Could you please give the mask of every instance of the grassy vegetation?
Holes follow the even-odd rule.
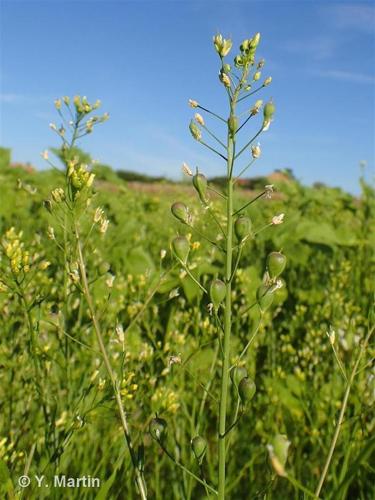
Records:
[[[54,151],[61,167],[40,171],[10,166],[10,150],[0,149],[0,332],[0,498],[68,498],[127,499],[137,498],[176,499],[211,498],[246,499],[369,499],[375,496],[373,460],[375,452],[374,426],[375,378],[373,373],[375,206],[374,189],[361,177],[361,197],[323,186],[304,187],[289,173],[237,187],[234,175],[236,100],[246,88],[231,92],[224,61],[219,78],[228,92],[230,108],[226,152],[227,175],[206,187],[204,178],[193,177],[192,186],[153,179],[140,190],[140,178],[118,174],[105,165],[90,165],[90,157],[77,148],[77,141],[107,119],[106,115],[90,118],[99,106],[79,97],[54,102],[62,120],[64,111],[71,113],[66,129],[51,125],[63,144]],[[100,477],[100,487],[71,489],[40,487],[34,477],[43,475],[49,483],[55,475]],[[267,255],[276,251],[288,257],[281,279]],[[190,132],[201,143],[200,127],[207,131],[202,115],[196,115]],[[214,37],[221,60],[232,42]],[[256,35],[240,53],[250,57]],[[24,490],[18,478],[26,474],[33,480]],[[247,235],[238,237],[238,215]],[[265,107],[263,128],[271,118]],[[252,149],[252,162],[261,152]]]

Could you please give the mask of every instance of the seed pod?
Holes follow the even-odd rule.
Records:
[[[251,234],[252,223],[250,219],[244,215],[240,215],[236,220],[234,226],[234,230],[236,237],[239,242]]]
[[[242,366],[237,366],[231,370],[230,375],[232,382],[235,386],[237,389],[241,380],[247,377],[248,373],[246,368]]]
[[[195,139],[198,141],[200,141],[202,136],[201,131],[194,121],[192,119],[189,126],[189,128],[191,133],[194,139]]]
[[[223,71],[228,74],[228,72],[229,74],[231,70],[231,66],[227,63],[223,65]]]
[[[281,253],[279,252],[272,252],[268,255],[267,260],[267,266],[269,274],[272,279],[277,277],[282,273],[285,268],[287,260],[285,256]]]
[[[257,71],[254,75],[253,79],[254,81],[258,81],[259,80],[261,76],[261,72],[259,71]]]
[[[193,185],[198,193],[200,199],[205,205],[207,202],[206,194],[207,186],[207,179],[204,175],[200,173],[196,173],[193,177]]]
[[[184,203],[180,202],[175,202],[171,207],[171,211],[174,216],[180,221],[183,223],[188,224],[189,220],[189,212],[188,208]]]
[[[263,312],[267,310],[271,305],[274,299],[274,295],[271,288],[268,286],[264,284],[263,284],[258,288],[257,293],[257,300],[260,307]]]
[[[110,264],[107,262],[104,261],[100,263],[99,268],[99,274],[102,275],[106,274],[110,269]]]
[[[264,120],[267,121],[271,120],[275,111],[275,107],[272,101],[269,101],[269,102],[265,104],[263,112],[264,116]]]
[[[201,464],[207,449],[207,444],[206,440],[202,437],[201,436],[197,436],[192,439],[191,444],[193,452],[197,461]]]
[[[228,120],[228,126],[230,134],[233,136],[237,130],[238,126],[238,120],[236,116],[233,115],[232,114]]]
[[[185,264],[186,264],[190,249],[190,245],[189,242],[185,236],[178,236],[173,239],[172,243],[172,247],[174,252],[178,259],[179,259]]]
[[[254,396],[256,391],[256,386],[252,379],[248,378],[250,377],[244,377],[240,382],[238,386],[238,389],[241,400],[243,404],[245,404],[251,400]]]
[[[156,417],[151,420],[149,427],[149,432],[152,438],[156,440],[157,441],[161,442],[165,439],[167,432],[167,423],[164,419]]]
[[[217,309],[222,301],[223,301],[226,295],[226,287],[224,283],[224,282],[219,279],[216,279],[212,281],[210,288],[210,297],[215,309]]]

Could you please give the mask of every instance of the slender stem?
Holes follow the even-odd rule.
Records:
[[[234,180],[234,184],[236,184],[240,178],[246,171],[247,169],[251,167],[254,162],[255,162],[256,158],[253,158],[240,172],[236,177]]]
[[[175,465],[182,469],[182,470],[204,486],[209,490],[216,495],[218,494],[216,490],[209,485],[203,480],[196,475],[175,459],[175,457],[159,442],[160,445],[162,449],[166,454],[173,462]]]
[[[225,149],[226,149],[226,147],[222,141],[214,134],[206,127],[208,126],[203,125],[202,127],[207,131],[210,136],[214,139]]]
[[[233,214],[234,217],[236,215],[245,209],[260,198],[267,192],[265,191],[264,191],[258,195],[254,198],[248,202],[243,206],[235,212]]]
[[[236,159],[250,146],[261,133],[263,130],[263,128],[261,128],[255,135],[252,139],[250,139],[240,151],[235,155],[235,159]]]
[[[253,95],[263,88],[264,86],[263,84],[262,86],[256,89],[248,94],[244,96],[239,99],[238,98],[238,102],[240,102],[244,100],[252,95]]]
[[[205,141],[200,140],[199,142],[210,150],[215,153],[219,156],[224,160],[227,161],[227,158],[215,149],[209,145],[204,142]]]
[[[76,223],[74,223],[74,230],[76,238],[78,254],[78,263],[82,280],[83,290],[90,312],[91,317],[99,346],[104,362],[108,374],[112,384],[115,397],[118,408],[122,426],[132,462],[140,495],[143,500],[147,500],[146,487],[143,475],[138,467],[136,455],[132,443],[128,424],[116,378],[111,365],[103,339],[89,287],[84,259],[82,249],[78,227]]]
[[[218,490],[218,496],[219,500],[225,500],[226,464],[226,437],[225,433],[226,427],[227,398],[228,394],[229,374],[230,348],[231,326],[232,319],[231,314],[231,300],[232,284],[231,280],[232,270],[232,246],[233,224],[232,211],[233,213],[233,181],[231,175],[233,168],[235,143],[232,135],[228,130],[228,159],[227,163],[228,175],[228,184],[226,209],[227,223],[226,258],[225,266],[226,292],[224,318],[224,336],[222,356],[222,363],[221,386],[220,397],[219,420],[219,467]],[[232,100],[231,107],[231,114],[234,115],[234,104]]]
[[[215,113],[200,105],[197,106],[197,107],[202,110],[214,116],[225,123],[226,123],[226,120],[222,117]]]
[[[347,406],[350,393],[357,371],[359,364],[364,353],[366,349],[371,336],[374,331],[374,327],[368,330],[369,331],[365,339],[360,348],[357,358],[355,362],[348,381],[347,386],[342,403],[341,409],[334,434],[325,464],[317,487],[315,493],[316,497],[319,497],[322,488],[328,472],[329,467],[331,463],[333,455],[337,442],[341,430],[341,426],[343,422],[344,416]]]

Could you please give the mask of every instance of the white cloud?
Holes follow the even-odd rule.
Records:
[[[345,71],[339,70],[320,70],[318,71],[314,71],[313,74],[320,77],[333,79],[355,83],[368,84],[375,84],[375,75],[370,75],[354,72]]]
[[[329,6],[326,10],[333,15],[334,20],[339,28],[346,29],[350,28],[367,33],[374,33],[375,15],[375,5],[366,4],[360,3],[356,4],[351,4]]]

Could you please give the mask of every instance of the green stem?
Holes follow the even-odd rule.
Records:
[[[142,500],[147,500],[146,485],[142,474],[138,467],[136,454],[135,453],[131,439],[129,428],[115,374],[112,368],[103,339],[100,326],[97,317],[93,301],[89,287],[86,270],[78,228],[76,223],[74,223],[74,230],[76,238],[78,257],[78,263],[80,271],[84,295],[86,299],[99,346],[109,378],[110,378],[119,412],[122,427],[124,432],[125,438],[130,454],[132,463],[134,470],[139,491]]]
[[[228,130],[228,159],[227,163],[228,175],[228,185],[226,209],[227,223],[226,257],[225,268],[226,290],[224,318],[224,336],[222,358],[221,388],[220,395],[219,422],[219,466],[218,489],[218,496],[219,500],[225,500],[226,464],[226,424],[227,402],[229,378],[230,344],[232,315],[231,307],[232,307],[231,301],[232,283],[231,279],[232,271],[232,252],[233,220],[232,216],[233,208],[233,181],[231,175],[233,168],[235,143],[232,135]],[[232,100],[231,107],[231,114],[234,115],[234,103]]]
[[[319,497],[322,488],[328,472],[329,467],[331,463],[333,455],[337,442],[340,432],[348,402],[349,397],[350,393],[357,371],[359,364],[364,353],[366,349],[371,336],[374,331],[374,326],[369,331],[360,349],[349,378],[343,400],[339,417],[334,434],[325,464],[317,487],[315,493],[316,497]]]

